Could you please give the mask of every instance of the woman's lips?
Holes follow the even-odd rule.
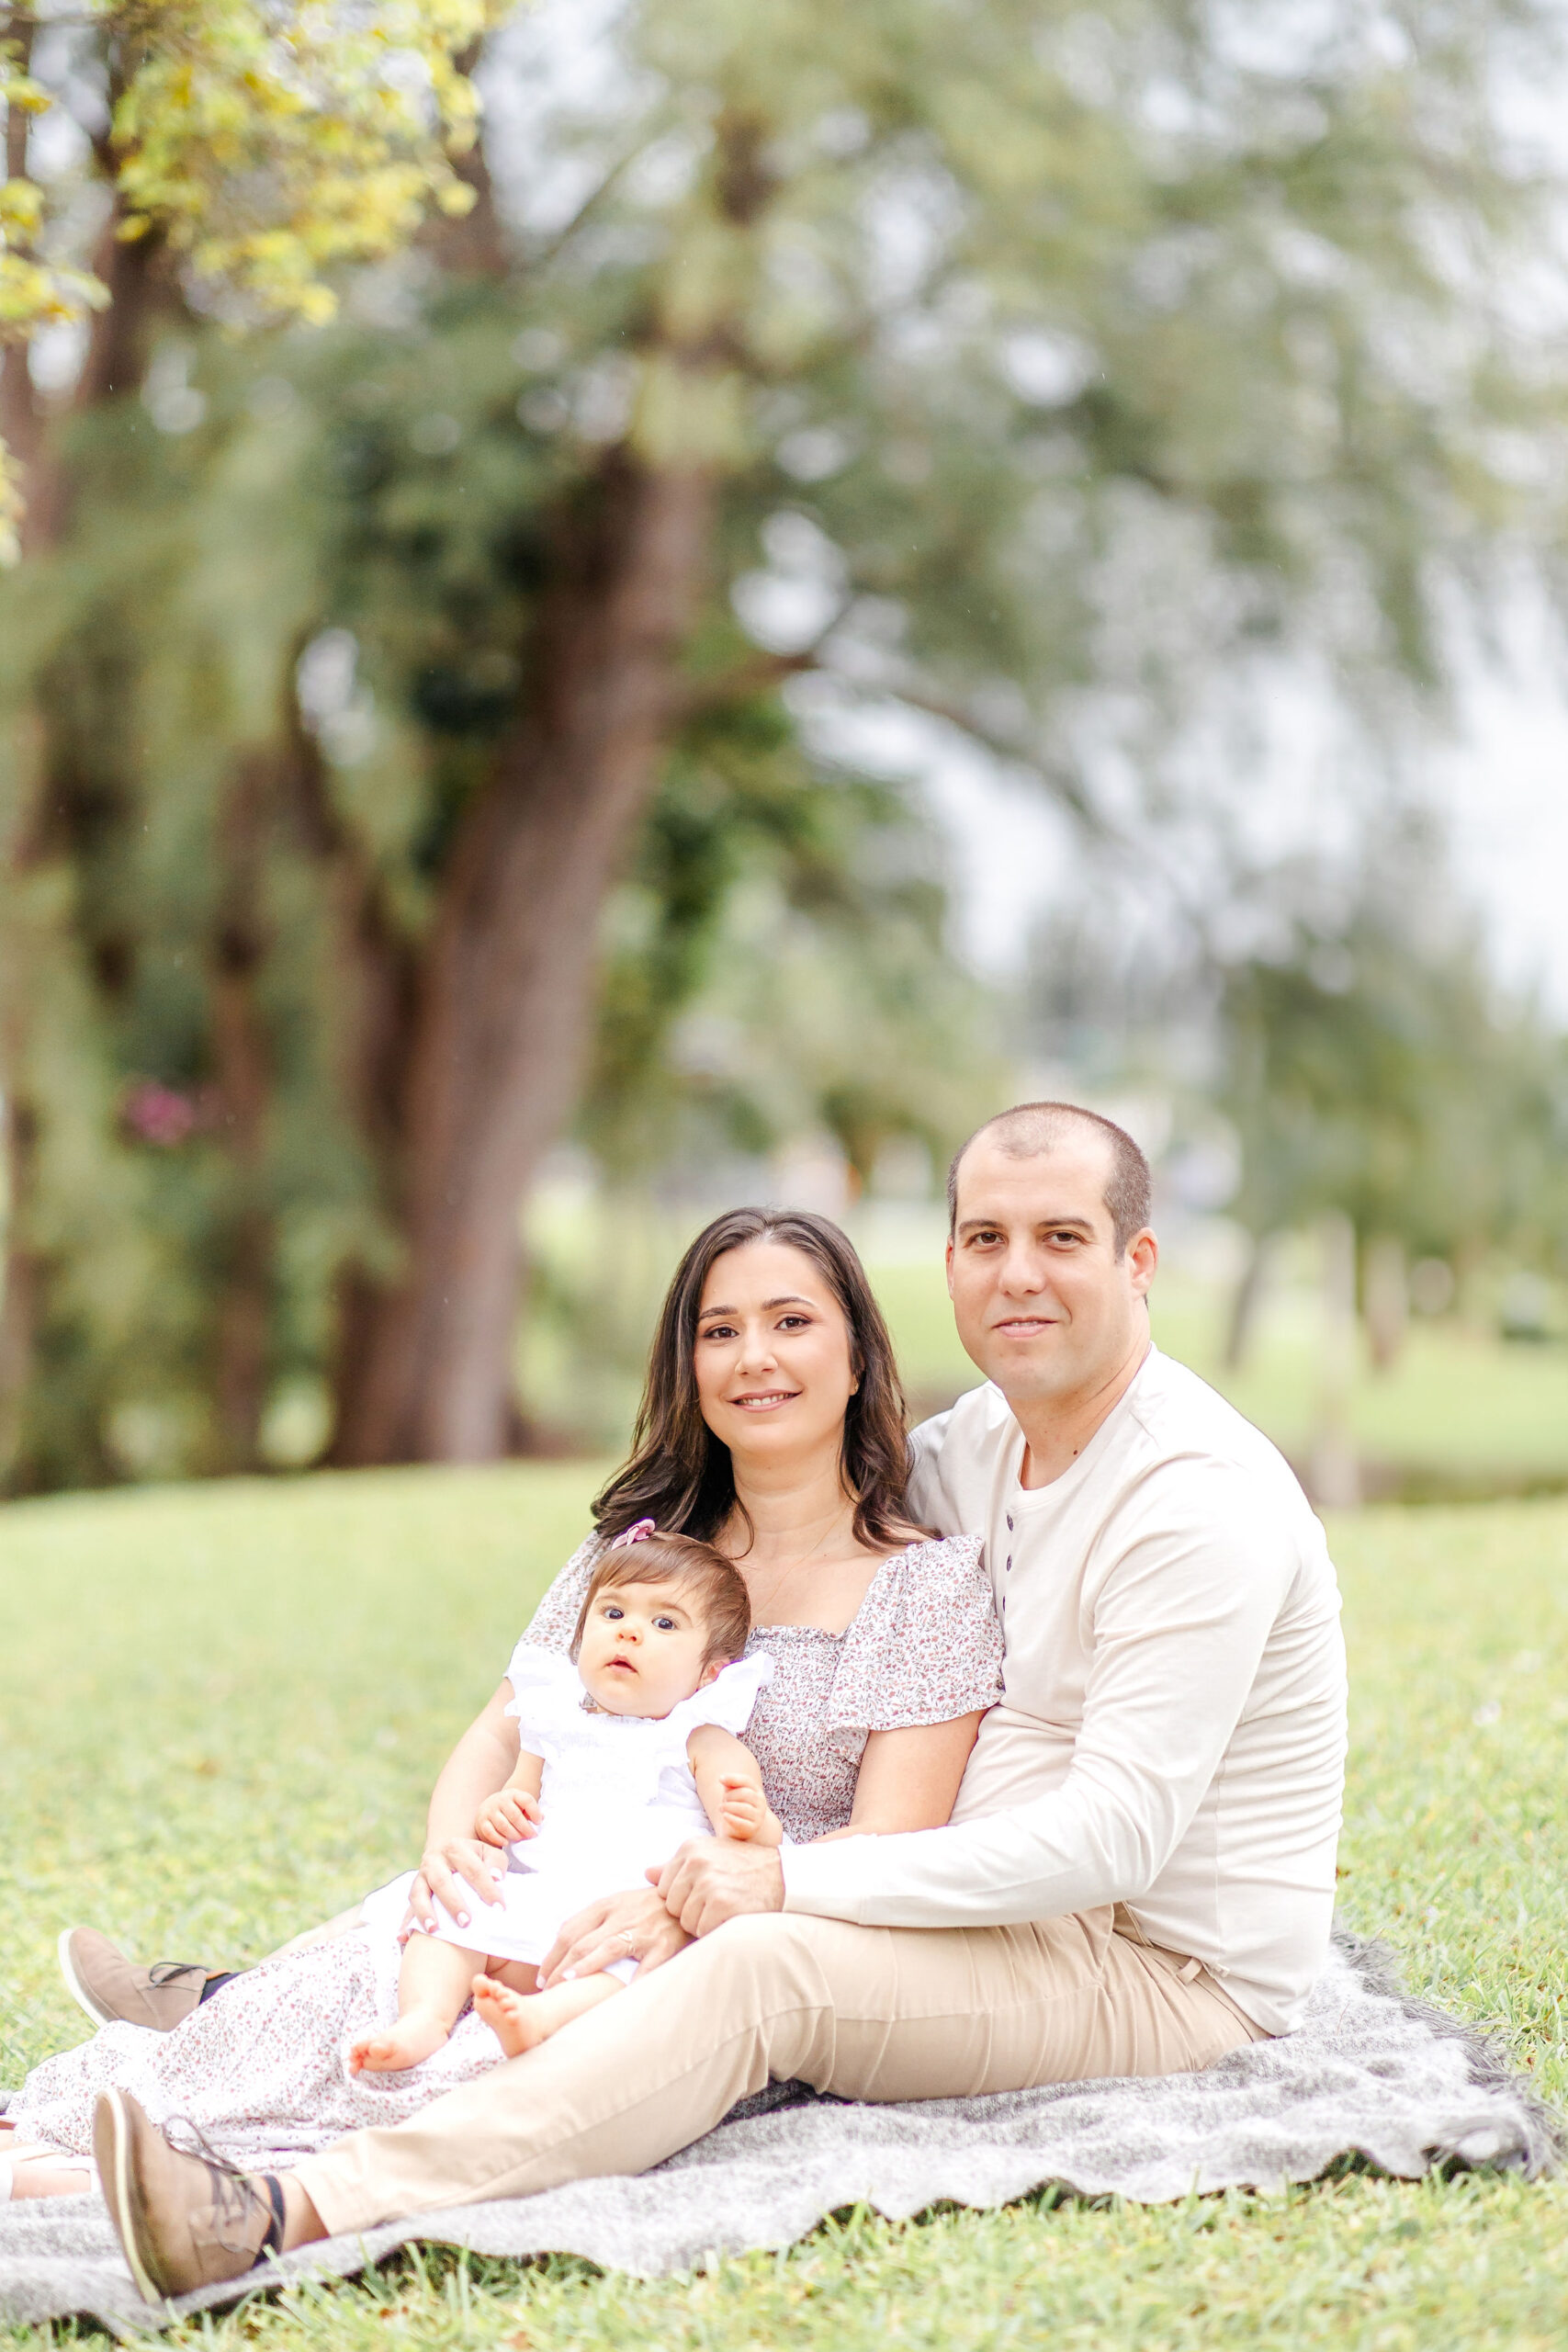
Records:
[[[801,1392],[795,1391],[776,1391],[748,1394],[728,1400],[739,1410],[753,1412],[769,1411],[795,1400]]]

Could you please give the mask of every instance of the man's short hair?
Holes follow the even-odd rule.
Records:
[[[994,1116],[971,1135],[952,1159],[947,1182],[951,1236],[956,1229],[957,1183],[961,1162],[972,1146],[984,1136],[1008,1156],[1021,1159],[1045,1155],[1067,1139],[1075,1127],[1097,1131],[1109,1146],[1111,1168],[1103,1199],[1113,1226],[1115,1257],[1122,1258],[1131,1238],[1149,1224],[1151,1193],[1150,1170],[1146,1158],[1134,1139],[1111,1120],[1081,1106],[1059,1102],[1036,1102],[1015,1106]]]

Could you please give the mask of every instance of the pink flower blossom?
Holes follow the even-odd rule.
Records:
[[[173,1148],[186,1140],[197,1122],[197,1105],[191,1097],[151,1080],[135,1083],[126,1095],[121,1113],[126,1130],[136,1139],[160,1148]]]

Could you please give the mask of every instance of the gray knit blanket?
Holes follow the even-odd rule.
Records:
[[[326,2241],[249,2274],[251,2292],[310,2275],[351,2276],[412,2239],[456,2245],[494,2257],[567,2252],[640,2277],[680,2272],[747,2249],[784,2248],[836,2210],[863,2203],[897,2219],[947,2200],[984,2209],[1046,2189],[1157,2203],[1235,2187],[1270,2193],[1357,2160],[1404,2179],[1454,2166],[1499,2168],[1538,2178],[1564,2154],[1562,2128],[1486,2038],[1402,1992],[1386,1951],[1340,1933],[1301,2029],[1233,2054],[1201,2075],[1080,2083],[964,2100],[871,2106],[817,2097],[800,2085],[777,2086],[743,2104],[705,2138],[647,2175],[589,2179],[524,2199],[465,2206]],[[87,2314],[126,2336],[238,2296],[234,2285],[192,2294],[154,2312],[138,2296],[99,2198],[83,2197],[0,2206],[0,2317],[17,2323]]]

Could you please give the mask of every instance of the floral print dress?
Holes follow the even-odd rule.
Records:
[[[6,2112],[23,2140],[89,2155],[96,2098],[111,2086],[130,2091],[156,2124],[187,2123],[233,2163],[283,2168],[360,2127],[403,2122],[432,2100],[502,2062],[493,2034],[469,2009],[442,2050],[406,2073],[349,2075],[343,2055],[347,2041],[395,2018],[399,1947],[387,1928],[363,1926],[333,1940],[268,1960],[226,1986],[166,2035],[118,2022],[33,2070]],[[759,1626],[747,1648],[774,1661],[746,1732],[771,1804],[792,1838],[804,1842],[848,1823],[862,1755],[872,1731],[942,1722],[991,1705],[1000,1695],[1001,1636],[977,1539],[957,1537],[913,1544],[881,1564],[851,1625],[840,1634],[808,1626]],[[591,1537],[558,1573],[526,1631],[532,1645],[567,1653],[601,1543]]]

